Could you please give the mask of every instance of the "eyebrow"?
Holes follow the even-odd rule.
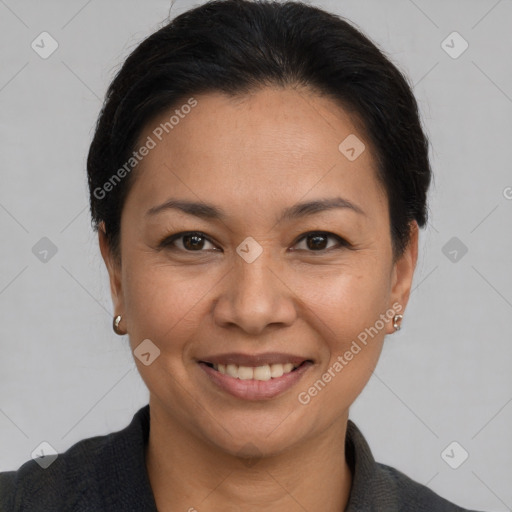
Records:
[[[361,215],[367,216],[362,208],[350,201],[341,197],[334,197],[315,200],[307,202],[299,203],[285,209],[278,220],[279,223],[283,220],[291,220],[334,209],[349,209]],[[171,198],[163,203],[148,210],[145,215],[149,217],[170,209],[177,209],[187,214],[208,220],[227,220],[227,215],[222,209],[215,206],[201,202],[196,202],[185,200],[180,200]]]

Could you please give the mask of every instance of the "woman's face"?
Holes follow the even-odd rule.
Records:
[[[100,246],[109,270],[116,314],[124,315],[120,326],[128,332],[132,350],[146,354],[135,362],[151,394],[152,414],[230,454],[274,455],[345,424],[349,408],[367,382],[377,362],[385,335],[394,332],[392,316],[405,310],[417,255],[417,224],[410,245],[402,258],[393,264],[387,198],[377,179],[371,146],[341,106],[308,90],[266,88],[236,99],[218,93],[195,96],[196,106],[183,109],[167,132],[161,127],[176,110],[166,112],[148,126],[139,139],[141,146],[152,139],[155,144],[137,166],[135,180],[124,205],[121,222],[121,267],[114,266],[101,231]],[[199,203],[199,208],[159,207],[169,201]],[[245,379],[224,374],[210,364],[232,364],[226,370]],[[302,364],[293,372],[285,363]],[[185,232],[201,232],[174,238],[170,237]]]

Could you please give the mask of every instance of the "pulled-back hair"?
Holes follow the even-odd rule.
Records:
[[[374,149],[378,177],[387,192],[394,258],[400,256],[410,240],[409,222],[415,219],[422,228],[427,222],[427,193],[431,178],[427,138],[422,129],[417,104],[406,78],[375,44],[343,18],[307,4],[295,1],[279,2],[268,0],[215,0],[184,12],[144,40],[128,57],[108,89],[88,155],[87,165],[92,223],[94,230],[104,220],[109,247],[120,260],[120,223],[123,203],[136,175],[135,170],[109,187],[104,186],[128,160],[142,131],[151,119],[195,95],[210,92],[223,92],[236,97],[265,86],[307,87],[333,99],[362,123],[365,134]]]

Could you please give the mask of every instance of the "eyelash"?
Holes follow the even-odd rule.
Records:
[[[196,251],[177,248],[174,244],[175,241],[187,236],[197,236],[206,240],[211,244],[215,245],[204,233],[196,231],[189,231],[187,232],[181,232],[166,238],[161,241],[158,247],[172,250],[176,250],[189,253],[199,252],[204,252],[206,251],[201,249]],[[306,252],[315,253],[326,253],[335,250],[346,248],[351,248],[351,244],[339,236],[333,233],[322,231],[311,231],[300,236],[294,244],[294,246],[311,235],[320,235],[329,238],[335,238],[338,242],[338,247],[331,247],[327,249],[313,250],[306,250]]]

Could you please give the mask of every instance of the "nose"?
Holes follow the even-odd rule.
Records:
[[[285,282],[277,264],[272,262],[272,256],[269,250],[263,250],[262,254],[255,260],[249,263],[236,254],[234,258],[233,268],[223,281],[220,293],[216,300],[213,314],[216,324],[225,328],[235,326],[249,334],[256,335],[263,333],[269,326],[278,327],[284,327],[292,325],[297,315],[293,292]]]

